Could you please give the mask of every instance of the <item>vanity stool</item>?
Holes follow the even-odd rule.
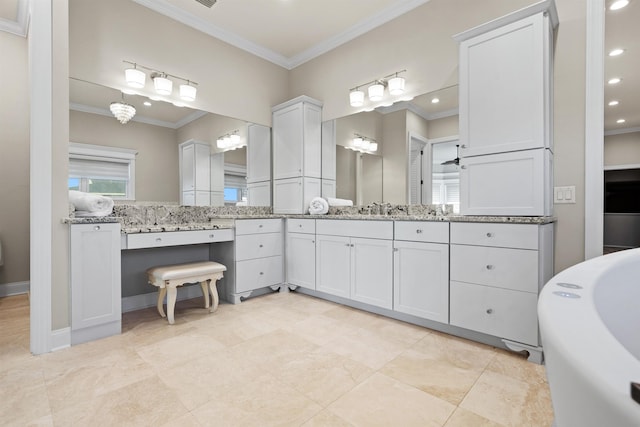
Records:
[[[219,303],[219,299],[216,286],[216,282],[223,277],[223,272],[226,271],[226,266],[216,262],[207,261],[190,263],[164,266],[153,267],[147,270],[148,282],[153,285],[159,287],[158,293],[157,308],[159,313],[163,317],[168,317],[169,324],[174,324],[174,311],[177,294],[177,287],[189,283],[200,283],[205,301],[205,308],[209,308],[209,292],[211,293],[212,301],[210,312],[216,311]],[[166,294],[167,296],[167,314],[166,316],[163,307],[163,301]]]

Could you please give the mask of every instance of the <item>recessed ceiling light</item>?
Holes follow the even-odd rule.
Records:
[[[133,95],[137,94],[137,91],[132,89],[126,88],[127,89],[122,89],[122,92],[129,95]]]
[[[615,100],[613,100],[609,102],[608,105],[611,106],[615,106],[619,104],[619,101]]]
[[[151,106],[152,105],[151,102],[147,101],[145,101],[144,100],[143,105],[147,106]]]
[[[628,5],[630,1],[626,0],[616,0],[610,5],[609,9],[612,10],[618,10]]]
[[[621,78],[615,77],[617,78],[613,78],[609,80],[608,79],[608,84],[616,84],[620,82],[621,82]]]
[[[435,97],[431,100],[431,103],[436,104],[440,102],[439,98]]]
[[[621,124],[626,122],[626,120],[624,119],[618,119],[616,122],[616,123]]]
[[[618,48],[611,50],[608,55],[612,57],[622,55],[620,54],[624,53],[624,49]]]

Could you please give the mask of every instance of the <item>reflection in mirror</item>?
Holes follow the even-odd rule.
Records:
[[[456,140],[430,144],[431,148],[431,204],[452,204],[454,213],[459,213],[460,199],[458,141]]]
[[[179,162],[179,145],[187,141],[194,141],[209,148],[206,161],[199,157],[197,163],[196,178],[204,185],[203,190],[210,192],[210,197],[197,200],[209,200],[202,204],[220,205],[242,204],[247,198],[246,181],[246,147],[222,153],[216,146],[216,138],[235,131],[246,141],[248,122],[184,107],[178,107],[166,102],[154,101],[142,96],[122,94],[117,90],[70,77],[70,142],[105,147],[109,150],[126,149],[136,151],[134,172],[135,191],[133,196],[124,199],[144,202],[185,203],[181,172],[185,173]],[[113,101],[122,101],[133,106],[136,110],[134,117],[125,124],[121,124],[108,109]],[[77,185],[76,179],[69,185]]]
[[[336,119],[337,169],[336,184],[336,195],[340,198],[352,199],[359,205],[382,201],[391,203],[426,204],[432,203],[432,171],[438,169],[438,173],[452,173],[432,167],[431,146],[441,142],[443,152],[453,147],[454,155],[450,160],[455,158],[455,143],[445,144],[458,135],[458,86],[454,85],[419,96],[410,101],[399,102],[389,107],[382,107],[370,112],[362,112]],[[342,147],[351,147],[354,134],[359,134],[377,141],[378,149],[374,156],[366,155],[360,163],[356,153]],[[442,193],[442,200],[450,200],[454,193],[451,185],[448,193]],[[406,115],[397,116],[390,114],[406,110]],[[364,185],[358,193],[358,182]],[[447,183],[452,179],[452,175],[447,175]],[[358,174],[358,166],[362,173],[363,179]],[[421,155],[426,150],[427,156]],[[438,179],[445,177],[438,174]]]

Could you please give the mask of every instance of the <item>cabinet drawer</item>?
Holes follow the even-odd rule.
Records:
[[[495,288],[450,281],[450,324],[456,326],[535,346],[538,346],[537,301],[537,294]]]
[[[474,223],[451,223],[451,231],[450,238],[452,244],[461,244],[485,246],[528,249],[538,249],[538,225],[516,224]]]
[[[238,293],[283,283],[283,263],[282,256],[273,257],[261,258],[236,262],[236,292]]]
[[[315,234],[315,220],[311,219],[287,219],[287,231],[290,233],[298,233]]]
[[[125,249],[150,248],[194,244],[209,243],[233,240],[233,230],[229,229],[221,229],[219,230],[205,230],[183,231],[165,232],[143,233],[128,234],[126,237],[127,244]]]
[[[319,234],[368,238],[375,238],[393,240],[393,221],[361,220],[316,220],[316,233]]]
[[[538,293],[538,252],[533,250],[511,249],[460,245],[450,245],[451,270],[450,275],[452,280],[485,285],[534,293]]]
[[[449,223],[439,222],[411,221],[394,221],[394,239],[399,240],[423,242],[444,243],[449,243]]]
[[[279,233],[265,233],[263,234],[257,234],[241,235],[236,237],[236,260],[243,260],[282,255],[282,235]]]
[[[237,220],[235,223],[236,235],[252,234],[259,233],[278,233],[282,231],[282,219],[251,219],[249,220]]]

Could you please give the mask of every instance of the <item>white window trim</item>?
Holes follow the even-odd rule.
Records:
[[[128,163],[129,167],[129,176],[127,193],[127,197],[119,200],[135,200],[135,162],[138,151],[133,149],[80,143],[69,142],[69,158],[82,159],[98,160]]]

